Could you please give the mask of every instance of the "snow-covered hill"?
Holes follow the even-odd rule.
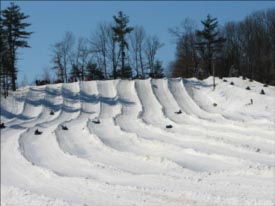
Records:
[[[7,127],[1,130],[1,205],[36,205],[83,205],[95,206],[120,205],[172,205],[212,205],[275,205],[275,87],[264,87],[261,83],[235,78],[227,78],[227,83],[217,78],[217,89],[212,92],[212,77],[202,81],[196,79],[122,80],[94,81],[21,88],[6,99],[1,98],[1,120]],[[36,128],[43,132],[40,136],[34,134]],[[94,119],[100,119],[100,124],[95,123]],[[62,125],[67,126],[69,130],[63,130]],[[263,88],[266,95],[259,94]],[[235,85],[229,85],[232,80]],[[245,90],[248,85],[251,90]],[[165,127],[172,124],[172,128]]]

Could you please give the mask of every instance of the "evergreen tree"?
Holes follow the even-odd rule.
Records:
[[[33,33],[31,32],[26,32],[28,31],[24,30],[32,24],[26,23],[23,21],[29,17],[29,16],[24,14],[23,12],[20,12],[20,7],[14,4],[15,3],[10,3],[12,4],[7,8],[1,12],[1,13],[3,20],[3,28],[4,32],[7,36],[7,46],[8,66],[7,70],[11,79],[12,89],[14,91],[16,90],[17,68],[16,69],[17,52],[18,48],[30,47],[27,42],[26,39]]]
[[[163,78],[165,76],[163,72],[162,63],[162,62],[158,60],[154,63],[153,70],[153,71],[149,73],[149,76],[152,78]]]
[[[102,80],[104,79],[104,75],[100,68],[97,67],[97,64],[92,63],[88,63],[87,67],[86,68],[86,74],[87,80]]]
[[[202,57],[204,60],[206,72],[208,74],[212,74],[213,76],[213,70],[211,73],[211,68],[213,59],[214,58],[218,57],[216,56],[217,52],[221,50],[223,43],[227,40],[220,36],[218,30],[217,32],[218,23],[217,18],[213,18],[209,15],[207,15],[207,20],[201,21],[202,25],[203,23],[204,29],[200,31],[198,30],[196,33],[198,40],[196,44],[196,48],[201,52]]]
[[[125,48],[128,49],[128,44],[126,40],[126,35],[132,31],[133,31],[133,29],[132,27],[128,27],[127,24],[129,23],[129,19],[122,11],[118,11],[118,16],[113,16],[114,20],[115,20],[116,26],[112,28],[115,34],[115,42],[116,40],[119,44],[121,56],[121,76],[124,77],[125,77],[125,56],[126,56],[125,52]],[[114,78],[116,78],[116,73],[114,73]]]
[[[120,78],[132,78],[133,73],[132,70],[131,66],[130,65],[126,65],[124,68],[124,74],[122,77],[122,71],[120,70],[117,71],[117,77]]]
[[[73,63],[72,68],[70,72],[70,80],[68,81],[72,82],[80,80],[80,79],[83,80],[82,77],[82,73],[80,68],[78,68],[78,67],[75,63],[74,65]]]
[[[8,60],[7,51],[8,53],[7,46],[7,38],[6,33],[3,29],[3,22],[1,16],[0,17],[0,49],[1,47],[0,54],[0,85],[1,93],[2,95],[3,93],[5,98],[8,94],[8,69],[7,71],[8,65]]]

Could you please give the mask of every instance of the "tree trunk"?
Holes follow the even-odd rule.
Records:
[[[142,56],[141,47],[139,50],[139,59],[141,67],[142,79],[144,79],[144,69],[143,65]]]
[[[16,91],[16,75],[17,74],[13,73],[11,79],[12,77],[12,90],[15,91]]]
[[[213,92],[215,89],[215,85],[216,87],[215,82],[215,63],[216,62],[212,61],[213,66],[212,67],[213,81]]]
[[[67,84],[67,73],[66,62],[64,65],[64,71],[65,81]]]
[[[105,79],[107,79],[107,68],[106,57],[104,53],[104,71]]]
[[[15,49],[14,45],[11,45],[11,63],[10,61],[11,65],[10,72],[11,76],[12,90],[15,91],[16,91],[16,75],[15,60]]]
[[[125,59],[125,56],[124,47],[122,47],[122,60],[121,73],[122,78],[124,78],[125,74],[125,65],[124,67],[125,61],[124,63]]]
[[[136,49],[135,51],[135,60],[136,74],[137,72],[136,76],[139,77],[139,73],[138,64],[138,55]]]

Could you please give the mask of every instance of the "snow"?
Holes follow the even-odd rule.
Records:
[[[264,87],[261,83],[240,78],[226,78],[228,82],[216,78],[217,85],[214,92],[212,88],[212,76],[202,81],[195,79],[172,79],[120,80],[92,81],[53,85],[24,87],[13,93],[6,99],[1,99],[1,121],[8,127],[1,130],[1,205],[9,206],[14,205],[88,206],[101,205],[198,205],[259,205],[275,205],[275,86]],[[33,135],[36,129],[42,131],[42,135]],[[94,119],[100,119],[100,124],[95,124]],[[62,130],[62,125],[68,126],[68,130]],[[262,88],[267,95],[259,94]],[[167,129],[165,125],[172,125],[172,129]],[[248,85],[252,90],[245,90]],[[253,99],[253,104],[249,105],[251,99]],[[50,111],[54,111],[54,115],[50,115]],[[235,85],[229,85],[232,80]],[[182,114],[176,114],[180,109]]]

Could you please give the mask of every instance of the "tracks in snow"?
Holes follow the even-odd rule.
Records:
[[[249,190],[261,189],[260,185],[256,182],[255,177],[259,177],[264,181],[272,176],[274,169],[274,155],[275,151],[274,130],[262,131],[261,125],[235,121],[218,114],[203,110],[199,107],[186,90],[184,85],[180,79],[164,80],[145,80],[131,81],[125,80],[72,83],[30,88],[21,115],[7,123],[9,127],[3,134],[1,138],[1,147],[4,157],[2,178],[5,185],[18,186],[51,197],[63,199],[69,202],[76,201],[69,197],[70,192],[75,192],[77,201],[81,203],[102,204],[106,192],[112,195],[107,205],[113,202],[130,204],[138,202],[143,205],[155,203],[179,205],[183,202],[194,204],[199,202],[206,203],[212,198],[211,202],[219,202],[219,197],[228,202],[233,200],[245,202],[254,201],[264,201],[264,197],[272,203],[270,192],[275,185],[267,181],[264,185],[271,190],[261,195],[246,193],[241,197],[232,188],[238,190],[245,189],[236,183],[230,183],[228,189],[223,189],[228,183],[227,178],[234,178],[238,175],[242,175]],[[35,136],[34,131],[37,127],[44,132],[39,136]],[[101,120],[101,124],[94,124],[92,120],[98,116]],[[55,188],[55,192],[49,192],[55,184],[64,184],[59,188]],[[68,126],[69,130],[65,131],[60,128],[64,124]],[[173,128],[169,130],[164,127],[168,124],[172,124]],[[226,191],[227,197],[217,190]],[[55,111],[55,115],[48,115],[51,110]],[[73,188],[64,193],[65,187]],[[214,194],[218,194],[218,199],[214,200]],[[175,114],[181,108],[182,114]],[[27,170],[23,175],[19,172],[23,170]],[[138,200],[130,200],[138,195]],[[40,181],[39,185],[35,186],[36,181]],[[53,182],[52,186],[46,183]],[[218,178],[223,179],[217,183]],[[210,191],[206,196],[205,191]],[[197,200],[200,195],[201,201]],[[95,195],[90,196],[91,192]]]

